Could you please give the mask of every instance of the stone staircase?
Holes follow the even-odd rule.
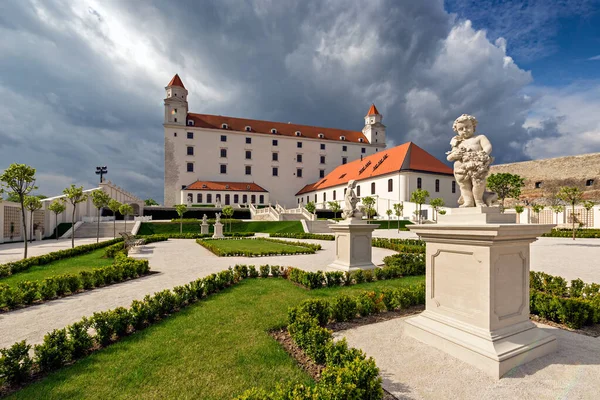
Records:
[[[84,222],[75,232],[75,238],[95,238],[97,234],[97,222]],[[113,237],[113,221],[109,222],[100,222],[99,237]],[[131,233],[135,223],[134,221],[127,221],[126,225],[127,229],[125,229],[125,225],[124,221],[117,221],[115,224],[116,232],[116,236],[119,237],[119,232],[127,232]]]
[[[317,220],[315,221],[303,221],[303,225],[305,223],[309,233],[332,233],[332,231],[329,227],[328,225],[333,223],[325,220]]]

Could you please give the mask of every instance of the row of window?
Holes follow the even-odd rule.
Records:
[[[585,186],[589,187],[594,185],[594,179],[586,179],[585,184]],[[539,182],[535,182],[535,188],[537,189],[542,188],[543,182],[541,181],[537,181]]]
[[[194,137],[194,132],[187,132],[187,138],[189,139],[193,139]],[[225,135],[221,135],[220,137],[220,141],[223,142],[227,142],[227,136]],[[252,138],[250,137],[246,137],[245,139],[245,143],[248,144],[252,144]],[[273,138],[272,142],[272,146],[278,146],[278,140]],[[322,143],[320,145],[320,150],[326,150],[326,144]],[[302,148],[303,146],[303,142],[297,142],[297,148]],[[347,147],[348,146],[344,145],[342,147],[342,151],[345,152],[347,151]],[[366,153],[366,149],[367,148],[363,147],[361,149],[361,153],[364,154]],[[177,134],[175,131],[174,135],[176,138]]]
[[[241,195],[242,202],[240,203],[240,195],[234,193],[233,198],[233,204],[245,204],[248,203],[248,194]],[[203,204],[203,194],[199,192],[196,196],[196,203]],[[225,201],[225,205],[230,205],[231,199],[230,194],[224,194]],[[212,194],[209,192],[206,196],[206,204],[212,204]],[[188,202],[193,203],[193,194],[188,192],[187,197]],[[250,195],[250,201],[252,204],[256,204],[256,195]],[[258,197],[259,201],[258,204],[264,204],[264,195],[259,195]],[[215,202],[221,202],[221,195],[216,193],[215,198]]]
[[[220,164],[220,174],[227,174],[227,164]],[[187,172],[194,172],[194,163],[188,161],[187,166]],[[302,168],[296,168],[296,175],[299,179],[303,177],[303,172]],[[247,165],[245,168],[245,175],[252,175],[252,166]],[[278,171],[279,167],[272,167],[272,176],[279,176]],[[320,168],[319,173],[320,178],[323,178],[325,175],[325,170]]]
[[[435,181],[435,192],[440,192],[440,181],[441,180],[437,179]],[[422,178],[417,178],[417,189],[422,189]],[[456,182],[454,181],[453,180],[451,184],[452,188],[452,193],[456,193]]]

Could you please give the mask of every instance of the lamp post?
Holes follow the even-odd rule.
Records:
[[[106,174],[107,174],[107,166],[97,166],[96,169],[95,173],[98,175],[100,175],[100,183],[104,182],[103,181],[103,175]]]

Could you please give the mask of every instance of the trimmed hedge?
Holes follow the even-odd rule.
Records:
[[[31,257],[21,260],[0,265],[0,278],[8,276],[18,272],[24,271],[34,266],[44,265],[55,261],[91,252],[97,249],[104,248],[123,241],[122,237],[102,242],[78,246],[70,249],[61,250],[49,253],[44,255]]]
[[[394,250],[401,253],[411,253],[424,254],[426,250],[425,249],[425,242],[417,239],[399,239],[377,238],[372,238],[372,246],[375,247],[384,248]]]
[[[16,288],[0,283],[0,309],[14,309],[20,306],[26,306],[74,294],[81,291],[112,284],[139,277],[148,274],[150,270],[148,260],[138,260],[128,257],[122,253],[117,253],[113,265],[101,268],[96,268],[91,271],[82,271],[77,274],[67,274],[50,277],[40,281],[21,281]]]
[[[276,238],[285,238],[306,239],[323,240],[332,241],[336,239],[334,235],[323,234],[301,233],[270,233],[269,236]]]
[[[580,279],[572,280],[569,286],[564,278],[540,272],[530,271],[530,312],[548,320],[564,324],[571,328],[577,329],[583,326],[596,324],[600,323],[600,284],[593,283],[587,284]]]
[[[270,393],[259,388],[250,389],[235,399],[239,400],[326,399],[366,399],[371,400],[383,398],[382,380],[379,376],[379,370],[371,357],[367,358],[361,350],[348,347],[345,338],[334,343],[331,330],[324,328],[328,321],[340,322],[385,311],[396,310],[425,302],[425,283],[415,286],[385,291],[379,294],[372,291],[365,291],[354,297],[343,295],[336,297],[330,302],[323,299],[308,299],[288,311],[288,332],[297,345],[317,364],[325,365],[318,383],[313,387],[291,383],[278,385],[275,391]]]
[[[212,238],[213,234],[211,233],[207,234],[193,233],[169,233],[167,234],[138,235],[137,234],[136,238],[141,238],[146,239],[146,243],[150,243],[147,238],[162,238],[162,240],[173,239],[193,239]],[[226,237],[250,237],[256,234],[253,232],[225,232],[222,234]]]
[[[576,229],[575,236],[578,238],[600,238],[600,229]],[[560,229],[554,229],[550,232],[542,235],[544,237],[561,237],[572,238],[573,230],[571,229],[562,228]]]
[[[321,249],[321,245],[298,242],[285,241],[267,238],[243,239],[238,240],[254,240],[280,243],[292,246],[302,247],[304,250],[299,249],[275,250],[254,251],[228,250],[224,250],[212,242],[217,242],[220,240],[234,240],[231,238],[228,239],[211,239],[205,240],[201,239],[197,239],[196,242],[219,257],[232,257],[236,256],[253,257],[258,257],[278,255],[314,254],[316,251]]]

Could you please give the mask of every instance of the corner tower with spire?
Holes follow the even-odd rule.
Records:
[[[166,97],[164,100],[165,111],[164,124],[172,124],[185,126],[188,112],[188,105],[187,98],[188,92],[177,73],[165,88],[166,92]]]
[[[374,104],[372,104],[365,118],[365,126],[362,131],[365,136],[370,144],[377,145],[385,148],[386,140],[386,127],[381,123],[382,119],[382,115],[379,112]]]

